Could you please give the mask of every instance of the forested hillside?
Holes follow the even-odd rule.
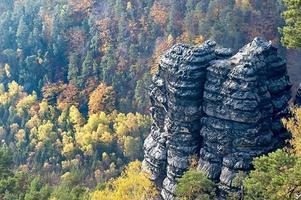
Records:
[[[259,0],[40,0],[0,0],[0,156],[0,199],[11,200],[19,200],[49,199],[56,200],[98,199],[110,192],[111,187],[104,183],[117,184],[116,195],[125,194],[120,191],[133,183],[132,177],[141,177],[135,181],[147,183],[141,188],[150,187],[148,193],[157,195],[145,174],[139,174],[140,162],[135,162],[125,169],[127,163],[143,159],[142,143],[149,132],[152,121],[148,115],[149,103],[148,92],[151,76],[157,69],[160,55],[175,43],[199,44],[208,39],[213,39],[219,44],[237,50],[257,36],[262,36],[278,45],[280,41],[279,27],[284,24],[281,14],[284,7],[280,1]],[[300,76],[297,72],[296,63],[300,58],[299,51],[287,51],[283,48],[283,55],[288,55],[291,59],[289,68],[293,75],[293,81],[300,81]],[[111,183],[111,179],[119,176],[126,169],[121,177]],[[104,190],[91,195],[95,189]]]
[[[157,57],[168,47],[177,42],[200,43],[206,39],[212,38],[219,44],[237,49],[257,36],[262,36],[277,43],[279,42],[278,28],[282,23],[280,12],[282,7],[279,1],[235,0],[216,0],[212,1],[206,0],[172,1],[168,0],[156,1],[138,1],[108,0],[97,1],[89,0],[82,1],[70,0],[51,1],[45,0],[32,1],[28,0],[18,1],[9,0],[1,1],[0,10],[2,14],[0,23],[1,31],[0,44],[1,60],[1,82],[6,84],[14,80],[21,84],[27,92],[36,91],[38,96],[42,97],[42,89],[45,85],[61,81],[78,90],[94,90],[98,82],[104,82],[108,85],[112,86],[117,96],[116,107],[123,112],[135,111],[146,112],[148,102],[145,89],[148,85],[149,75],[156,67]]]

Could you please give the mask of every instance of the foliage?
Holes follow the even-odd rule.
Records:
[[[211,181],[201,172],[194,169],[188,170],[190,171],[185,172],[183,176],[179,180],[176,191],[176,195],[179,199],[184,200],[206,200],[214,199],[215,197],[215,184]]]
[[[301,190],[301,156],[300,152],[301,147],[300,138],[300,126],[301,122],[300,118],[301,114],[301,108],[291,108],[291,116],[287,119],[283,119],[282,121],[285,126],[292,135],[292,139],[289,141],[291,145],[290,148],[283,149],[255,159],[253,162],[255,170],[250,173],[248,177],[244,181],[245,195],[245,199],[267,200],[268,199],[276,200],[280,199],[287,200],[299,199]]]
[[[83,200],[87,198],[88,194],[87,195],[88,189],[82,182],[83,178],[84,175],[82,171],[78,170],[73,170],[70,172],[66,173],[62,176],[62,180],[60,184],[59,185],[54,187],[50,198],[52,200],[79,200],[79,199]]]
[[[209,38],[215,39],[220,44],[227,47],[240,48],[245,43],[256,36],[263,36],[276,42],[280,39],[276,28],[281,25],[281,5],[279,1],[221,0],[180,0],[175,3],[164,0],[154,0],[128,1],[112,0],[103,2],[88,0],[78,2],[74,0],[54,1],[44,0],[34,1],[30,0],[14,1],[1,1],[0,10],[0,81],[6,84],[14,80],[21,85],[23,85],[26,92],[31,93],[34,89],[40,98],[42,94],[41,89],[55,83],[58,88],[52,87],[53,95],[43,95],[52,104],[51,98],[56,99],[56,93],[63,89],[61,86],[67,83],[77,87],[80,91],[86,89],[92,79],[95,83],[93,90],[101,83],[113,87],[116,97],[116,109],[123,112],[146,112],[149,105],[146,89],[150,83],[150,74],[154,72],[157,66],[159,55],[176,42],[192,43],[198,44]],[[66,109],[66,103],[72,102],[78,105],[89,101],[89,95],[83,93],[81,102],[74,96],[75,88],[71,87],[59,98],[61,109]],[[290,21],[290,14],[286,14],[288,18],[287,28],[292,26],[295,34],[298,30],[296,25],[299,20]],[[288,34],[295,39],[297,35]],[[290,5],[288,12],[293,9]]]
[[[244,184],[245,190],[245,200],[280,200],[278,199],[286,200],[291,200],[300,198],[301,186],[301,161],[300,157],[288,153],[283,150],[278,150],[278,151],[271,153],[267,156],[263,156],[254,160],[254,164],[255,170],[250,173],[249,177],[245,180]]]
[[[3,199],[7,200],[24,199],[26,194],[29,190],[29,186],[31,181],[31,177],[28,174],[20,172],[3,179],[1,179],[0,182],[0,198]],[[30,196],[29,194],[28,198]]]
[[[129,162],[143,158],[142,145],[152,121],[147,115],[149,104],[148,93],[151,77],[158,67],[159,57],[168,48],[178,42],[198,44],[209,38],[215,39],[220,44],[227,47],[239,48],[242,44],[256,36],[263,36],[275,42],[279,40],[277,28],[281,23],[280,17],[281,7],[279,1],[221,0],[182,0],[176,1],[156,0],[124,1],[118,0],[102,1],[84,0],[80,1],[72,0],[53,1],[47,0],[1,0],[0,8],[0,139],[4,149],[0,149],[0,199],[86,199],[89,188],[109,182],[109,186],[99,192],[113,191],[115,195],[128,188],[120,182],[132,183],[128,187],[137,186],[132,182],[137,175],[124,173],[120,179],[109,181],[119,175]],[[294,30],[298,33],[298,19],[292,22],[291,18],[298,16],[298,11],[288,3],[297,1],[287,1],[288,11],[284,15],[288,24],[283,30],[284,35],[290,43],[296,45],[297,35],[285,33]],[[292,143],[295,147],[299,143],[297,133]],[[141,194],[141,190],[145,185],[139,183],[137,193]],[[113,188],[112,183],[118,184],[118,188]],[[139,172],[142,177],[148,176]]]
[[[291,144],[296,155],[301,156],[301,108],[294,108],[292,109],[291,110],[291,117],[287,119],[283,119],[282,121],[285,126],[290,133],[292,134],[292,138],[290,141]]]
[[[13,163],[12,156],[11,157],[11,152],[8,147],[5,146],[5,145],[0,148],[0,179],[6,178],[7,177],[11,175],[11,173],[10,169]]]
[[[141,163],[137,161],[133,161],[135,162],[130,163],[123,174],[118,178],[110,182],[106,186],[104,190],[95,191],[92,195],[92,200],[104,200],[102,199],[111,200],[122,200],[126,199],[137,200],[149,200],[156,199],[158,193],[154,184],[150,181],[149,177],[145,172],[141,172]]]
[[[50,194],[50,190],[48,186],[43,183],[40,177],[37,177],[33,179],[30,184],[30,187],[26,192],[24,200],[33,200],[48,199],[48,198]]]
[[[300,9],[301,5],[301,1],[299,0],[283,0],[284,3],[286,7],[286,9],[283,13],[283,17],[285,21],[285,26],[282,28],[280,30],[283,35],[282,40],[282,44],[290,48],[300,48],[301,46],[301,11]]]
[[[94,187],[99,183],[104,183],[108,180],[117,176],[129,161],[143,158],[142,144],[149,131],[151,121],[149,116],[130,113],[126,114],[115,111],[106,113],[99,110],[87,115],[79,110],[77,103],[81,96],[76,92],[72,92],[73,95],[63,98],[62,94],[66,95],[75,85],[58,84],[60,89],[50,85],[43,90],[45,98],[40,101],[35,93],[27,94],[22,87],[15,82],[10,82],[7,86],[3,85],[0,95],[0,110],[4,112],[0,116],[1,135],[3,146],[0,150],[0,173],[1,179],[0,194],[7,199],[46,199],[50,197],[54,199],[85,199],[88,195],[89,187]],[[18,192],[19,181],[24,181],[24,188]],[[23,178],[19,178],[22,171],[27,172],[30,176]],[[32,179],[32,175],[36,175],[40,179]],[[12,167],[16,168],[16,172],[10,171]],[[56,94],[51,98],[51,94]],[[10,148],[6,145],[10,143]],[[14,148],[14,152],[9,149]],[[57,183],[55,187],[52,183]]]
[[[115,93],[112,87],[110,85],[109,87],[102,83],[91,93],[91,94],[89,98],[89,104],[88,102],[89,109],[89,113],[91,114],[96,113],[102,111],[108,112],[112,112],[115,107]]]

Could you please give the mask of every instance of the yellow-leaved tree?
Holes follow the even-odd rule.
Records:
[[[291,117],[287,119],[283,119],[282,121],[284,125],[289,131],[292,135],[292,140],[291,138],[290,142],[296,155],[301,156],[301,108],[293,108],[291,111]]]
[[[147,173],[141,171],[141,162],[135,161],[130,163],[122,175],[118,178],[110,182],[106,185],[105,189],[93,192],[92,195],[92,200],[152,200],[156,198],[158,194],[155,185],[151,182]]]

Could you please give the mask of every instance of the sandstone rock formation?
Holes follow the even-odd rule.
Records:
[[[251,163],[253,158],[271,151],[282,145],[287,135],[280,122],[281,117],[285,114],[290,96],[290,84],[285,61],[277,55],[277,49],[269,42],[256,38],[253,42],[245,46],[239,52],[233,56],[231,50],[217,47],[214,41],[208,41],[198,47],[191,47],[187,45],[179,44],[174,46],[162,57],[157,74],[153,77],[150,95],[152,104],[151,111],[154,122],[150,134],[144,144],[145,150],[144,169],[151,173],[152,178],[160,189],[163,199],[168,200],[174,199],[174,193],[177,180],[189,166],[189,157],[198,153],[199,161],[198,168],[206,173],[208,177],[218,183],[222,197],[224,192],[239,191],[238,186],[234,185],[233,181],[240,172],[247,172],[252,168]]]
[[[238,189],[233,183],[233,179],[241,172],[246,172],[250,170],[253,158],[269,152],[273,150],[284,141],[287,136],[281,125],[280,120],[287,107],[290,96],[290,84],[286,69],[285,62],[277,56],[277,50],[268,42],[263,41],[259,39],[255,39],[254,41],[243,48],[235,55],[229,59],[212,62],[208,68],[208,72],[205,87],[203,109],[205,114],[202,119],[202,127],[200,132],[204,142],[200,150],[199,169],[206,172],[210,178],[218,182],[222,191],[226,191]]]

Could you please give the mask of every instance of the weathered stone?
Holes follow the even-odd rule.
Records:
[[[148,171],[160,189],[164,200],[173,200],[178,177],[179,179],[189,166],[189,157],[199,152],[199,160],[198,169],[203,171],[211,179],[219,184],[221,198],[229,191],[239,192],[240,187],[233,185],[233,180],[240,172],[247,173],[252,167],[253,158],[269,152],[282,145],[284,141],[288,136],[280,121],[281,117],[286,115],[288,103],[291,97],[290,92],[291,85],[287,73],[285,61],[278,56],[276,48],[272,44],[256,37],[253,42],[247,45],[234,55],[232,50],[216,47],[215,42],[209,41],[198,47],[192,47],[183,44],[175,45],[162,57],[158,73],[154,76],[150,94],[152,104],[151,111],[154,122],[150,134],[144,143],[145,158],[143,163],[144,169]]]
[[[301,106],[301,84],[300,82],[299,87],[297,91],[295,102],[295,103],[297,106]]]

